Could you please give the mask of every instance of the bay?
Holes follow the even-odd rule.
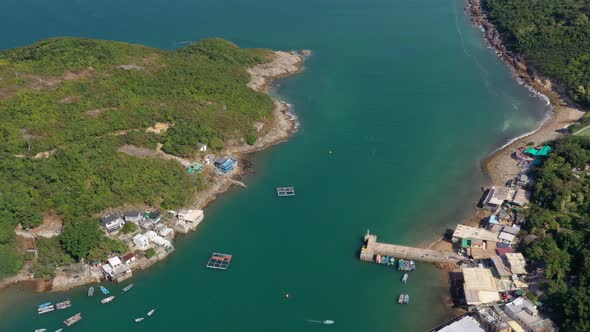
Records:
[[[401,274],[390,268],[361,262],[357,259],[362,236],[368,228],[382,240],[410,245],[431,241],[470,214],[486,179],[479,164],[488,154],[511,138],[536,128],[547,112],[544,103],[515,81],[507,67],[484,44],[480,31],[469,23],[462,0],[297,0],[134,0],[116,1],[64,0],[57,2],[38,0],[6,0],[0,6],[0,48],[16,47],[53,36],[79,36],[135,42],[166,49],[181,47],[186,42],[211,37],[226,38],[243,47],[265,47],[275,49],[312,49],[304,73],[275,82],[271,93],[293,104],[302,126],[289,141],[252,156],[257,174],[245,177],[248,188],[229,191],[205,209],[206,219],[196,232],[176,241],[176,252],[165,261],[133,276],[134,289],[120,296],[118,286],[108,286],[118,298],[110,305],[101,305],[96,297],[87,299],[84,287],[63,293],[33,294],[26,289],[14,288],[0,292],[0,331],[31,331],[36,328],[57,329],[66,317],[81,311],[85,319],[71,329],[81,331],[177,330],[224,331],[313,331],[330,328],[342,331],[425,331],[450,314],[444,299],[448,287],[441,273],[429,265],[420,264],[405,286],[400,282]],[[209,270],[203,266],[213,251],[234,254],[231,268],[225,272]],[[36,304],[68,297],[74,302],[72,309],[36,316]],[[298,195],[290,200],[274,197],[275,186],[294,185]],[[401,307],[395,303],[400,292],[409,292],[413,304]],[[155,315],[138,324],[132,321],[156,307]],[[333,319],[332,327],[307,321]]]

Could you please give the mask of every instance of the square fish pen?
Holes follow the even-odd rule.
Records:
[[[232,259],[232,255],[219,253],[213,253],[208,262],[206,266],[207,268],[225,270],[228,268],[230,263]]]
[[[295,192],[294,187],[278,187],[277,189],[276,187],[277,195],[277,196],[282,197],[284,197],[295,196]]]

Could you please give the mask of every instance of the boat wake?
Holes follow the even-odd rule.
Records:
[[[330,320],[306,320],[306,322],[311,323],[315,323],[319,324],[330,325],[334,324],[334,321]]]

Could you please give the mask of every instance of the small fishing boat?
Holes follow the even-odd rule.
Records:
[[[35,332],[43,332],[48,331],[44,328],[40,328],[42,329],[35,329]]]
[[[51,302],[48,302],[38,305],[38,308],[41,308],[49,306],[53,303]]]
[[[123,288],[122,292],[123,290],[123,294],[124,293],[128,291],[134,287],[134,284],[131,284]]]
[[[408,279],[409,276],[406,272],[403,276],[402,281],[404,283],[406,283]]]
[[[69,299],[62,302],[60,302],[56,304],[56,308],[59,310],[62,310],[71,307],[71,302]]]
[[[55,310],[55,306],[53,305],[48,305],[50,306],[46,306],[38,308],[38,315],[50,312]]]
[[[408,294],[405,294],[403,303],[405,304],[409,304],[410,298]]]
[[[135,322],[140,322],[144,320],[144,317],[140,317],[142,318],[137,318],[136,317]]]
[[[404,300],[404,294],[400,294],[399,299],[398,297],[398,302],[399,304],[403,304]]]
[[[323,324],[329,325],[334,324],[334,321],[332,320],[325,320],[324,319]]]
[[[64,324],[69,327],[76,323],[82,319],[82,317],[81,313],[77,313],[77,314],[69,318],[64,321]]]
[[[63,328],[61,328],[55,331],[53,332],[62,332],[63,330]]]
[[[390,259],[389,265],[394,265],[395,261],[395,259],[396,258],[392,257]]]
[[[99,287],[101,291],[104,295],[106,295],[110,294],[109,290],[103,286],[102,285]]]
[[[101,302],[103,304],[111,302],[115,297],[116,296],[109,296],[109,297],[102,299]]]
[[[95,290],[94,287],[90,287],[88,290],[88,294],[87,292],[88,297],[92,297],[94,293]]]
[[[375,261],[377,262],[375,263],[380,263],[381,261],[381,255],[377,254],[376,257]]]
[[[155,311],[155,309],[150,310],[147,314],[148,316],[152,316]]]

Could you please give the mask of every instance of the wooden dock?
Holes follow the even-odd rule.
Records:
[[[405,259],[410,260],[434,263],[456,263],[462,259],[462,257],[452,252],[441,252],[435,250],[389,244],[377,242],[377,235],[367,234],[364,239],[364,243],[360,253],[360,259],[364,261],[374,261],[375,255],[379,255]]]

